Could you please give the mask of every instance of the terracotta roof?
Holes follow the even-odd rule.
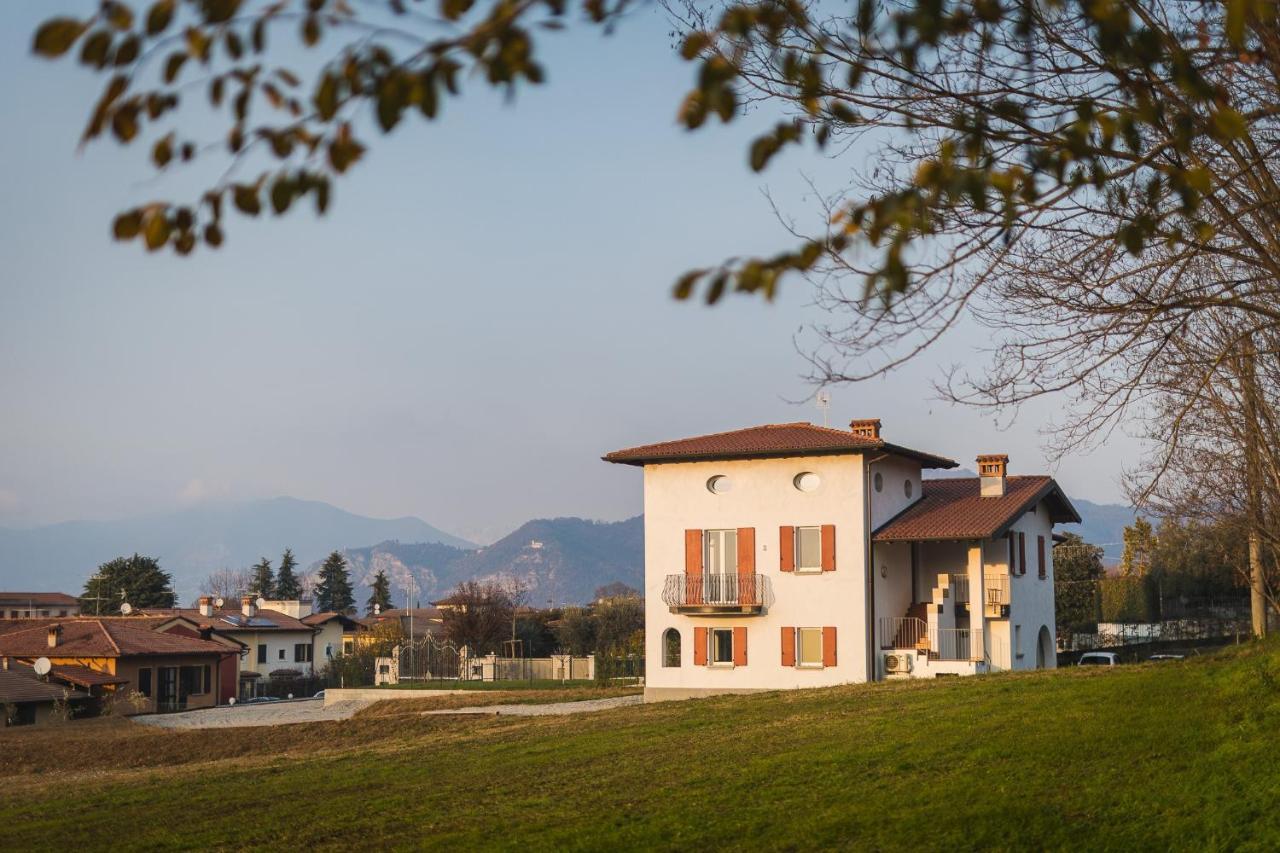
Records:
[[[60,684],[53,684],[42,681],[28,668],[16,668],[7,670],[0,670],[0,703],[41,702],[51,702],[65,698],[74,699],[88,699],[88,694],[75,690],[71,690]]]
[[[145,611],[148,616],[182,617],[202,628],[211,628],[218,631],[313,631],[313,627],[296,618],[274,610],[258,609],[253,618],[255,624],[243,624],[245,619],[240,608],[215,608],[211,617],[202,616],[198,608],[149,609]]]
[[[923,480],[921,499],[877,529],[872,538],[876,541],[983,539],[1001,536],[1016,520],[1043,499],[1049,503],[1051,520],[1056,523],[1079,522],[1080,516],[1053,479],[1047,476],[1011,476],[1006,479],[1006,493],[1000,497],[981,497],[979,478]]]
[[[130,624],[132,620],[100,618],[86,619],[68,618],[51,620],[20,630],[0,634],[0,655],[19,657],[55,656],[60,657],[118,657],[140,655],[226,654],[229,650],[225,646],[179,634],[152,631],[149,625],[141,622]],[[55,624],[62,629],[57,647],[49,648],[47,640],[48,628]]]
[[[76,597],[58,592],[0,592],[0,602],[7,604],[26,604],[54,606],[77,606],[81,603]]]
[[[953,460],[903,447],[878,439],[858,435],[850,431],[817,426],[804,422],[772,424],[640,446],[612,452],[602,457],[605,461],[633,465],[746,458],[834,455],[883,451],[915,459],[927,468],[955,468],[958,464]]]
[[[358,626],[362,626],[363,623],[358,619],[350,615],[333,611],[325,611],[327,612],[314,613],[304,617],[300,621],[306,625],[314,627],[322,625],[334,620],[340,620],[345,627]]]

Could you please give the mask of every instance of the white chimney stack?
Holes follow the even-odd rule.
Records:
[[[201,596],[198,600],[198,607],[200,615],[204,617],[212,617],[213,613],[213,600],[212,596]]]
[[[987,454],[977,456],[976,460],[980,482],[980,497],[1001,497],[1005,495],[1006,491],[1007,468],[1008,458],[1007,454]]]
[[[255,617],[257,608],[255,597],[248,595],[241,597],[242,611],[243,616],[247,618]]]
[[[47,636],[47,644],[49,648],[55,648],[58,646],[62,629],[61,625],[52,625],[48,627]]]

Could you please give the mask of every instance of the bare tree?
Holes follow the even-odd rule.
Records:
[[[240,569],[222,568],[209,574],[199,585],[199,592],[203,595],[207,595],[230,602],[234,602],[244,595],[251,585],[253,578],[252,572],[246,569]]]
[[[502,582],[490,581],[466,581],[459,584],[455,591],[448,596],[449,605],[443,610],[443,632],[455,645],[468,647],[474,656],[499,651],[503,640],[509,632],[515,607],[509,591]]]

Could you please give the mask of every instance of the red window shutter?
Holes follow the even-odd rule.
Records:
[[[836,644],[836,627],[824,627],[822,636],[823,638],[823,667],[834,667],[837,661]]]
[[[733,657],[735,666],[743,666],[747,665],[747,627],[735,627],[733,630]]]
[[[1019,531],[1018,535],[1019,547],[1019,575],[1026,575],[1026,558],[1025,537],[1025,533]]]
[[[836,571],[836,541],[834,525],[822,525],[821,529],[822,571],[827,572]]]
[[[756,572],[756,565],[755,528],[737,528],[737,571],[739,588],[738,592],[740,604],[751,605],[756,604],[755,576]]]
[[[706,666],[708,657],[708,629],[704,627],[694,627],[694,664],[698,666]]]
[[[1046,579],[1047,575],[1045,540],[1043,535],[1037,536],[1038,564],[1038,575],[1040,579]]]
[[[703,531],[699,529],[686,529],[685,534],[685,601],[691,604],[701,603],[703,599]]]
[[[784,572],[793,572],[795,568],[795,526],[781,526],[780,531],[780,545],[779,549],[780,561],[780,570]]]
[[[1015,533],[1009,530],[1006,534],[1008,546],[1008,574],[1015,577],[1017,570],[1015,548]]]
[[[796,664],[796,632],[794,627],[781,627],[781,651],[782,665],[785,667],[794,667]]]

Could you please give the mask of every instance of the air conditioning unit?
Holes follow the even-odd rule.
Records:
[[[884,664],[886,673],[894,674],[899,673],[909,673],[913,667],[910,653],[891,653],[884,655]]]

